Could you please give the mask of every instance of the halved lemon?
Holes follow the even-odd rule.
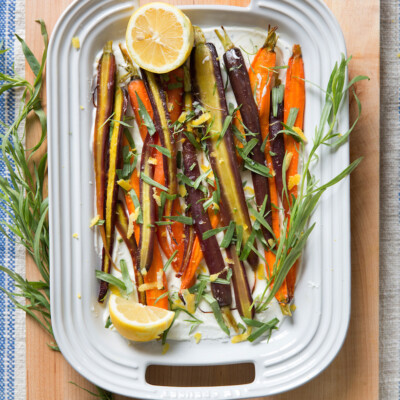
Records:
[[[146,306],[111,293],[109,301],[109,308],[111,320],[114,326],[121,335],[126,338],[133,341],[139,341],[143,342],[157,339],[165,330],[169,328],[174,317],[174,312],[151,306]]]
[[[129,21],[126,33],[126,45],[132,59],[141,67],[146,70],[156,73],[165,73],[174,70],[183,64],[190,54],[193,44],[194,37],[192,25],[188,17],[176,7],[165,3],[156,2],[144,5],[134,12]]]

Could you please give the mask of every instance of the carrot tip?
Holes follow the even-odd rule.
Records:
[[[294,58],[295,57],[301,57],[302,55],[301,46],[298,44],[294,44],[293,46],[293,50],[292,50]]]

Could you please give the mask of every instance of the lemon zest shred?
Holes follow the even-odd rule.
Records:
[[[141,292],[145,292],[145,291],[154,289],[158,288],[158,282],[149,282],[151,283],[146,283],[142,284],[138,287],[138,291]]]
[[[131,186],[129,182],[125,180],[121,179],[117,181],[117,184],[125,190],[125,191],[129,192],[131,190]]]
[[[307,139],[303,131],[298,127],[294,127],[292,128],[294,132],[296,132],[297,135],[300,136],[304,143],[307,143]]]
[[[297,175],[290,176],[288,182],[288,189],[290,190],[292,189],[300,183],[301,177],[299,174],[295,174]]]
[[[162,347],[162,355],[165,355],[168,351],[170,347],[170,344],[169,343],[165,343]]]
[[[283,166],[286,172],[289,167],[293,156],[293,154],[294,153],[290,152],[288,153],[287,154],[285,160],[284,166]]]
[[[80,41],[78,37],[73,37],[71,41],[72,42],[72,46],[76,49],[79,50],[80,48]]]
[[[195,343],[198,344],[200,342],[202,334],[198,332],[199,333],[195,333],[194,335]]]
[[[231,343],[235,344],[238,343],[245,341],[250,335],[252,330],[251,327],[247,327],[249,328],[244,333],[237,335],[233,336],[231,340]]]
[[[100,220],[100,216],[98,213],[91,221],[89,227],[90,228],[94,227],[98,222]]]
[[[202,124],[206,122],[211,118],[211,114],[207,112],[205,113],[204,113],[199,117],[191,121],[191,125],[194,127],[200,126]]]

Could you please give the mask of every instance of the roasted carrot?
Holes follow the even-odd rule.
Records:
[[[166,296],[162,298],[155,303],[158,297],[169,291],[165,274],[163,270],[163,263],[160,251],[157,241],[155,239],[154,247],[153,260],[150,268],[144,276],[144,283],[151,284],[159,281],[158,274],[162,275],[163,288],[161,289],[155,288],[146,290],[146,297],[147,305],[151,306],[155,306],[161,308],[168,309],[168,297]]]
[[[116,72],[116,62],[112,47],[112,41],[108,41],[104,47],[102,56],[99,61],[98,65],[97,80],[97,88],[96,95],[97,101],[93,144],[94,166],[96,189],[96,203],[97,213],[100,219],[104,220],[106,195],[106,185],[107,159],[109,147],[109,142],[110,118],[112,114],[115,90]],[[103,251],[112,263],[112,258],[107,243],[104,224],[99,228],[103,244]]]
[[[183,67],[180,67],[162,76],[163,85],[167,98],[167,102],[170,118],[172,125],[178,119],[181,114],[183,105],[183,91],[184,93],[183,84],[184,74]]]
[[[238,225],[243,226],[243,250],[249,239],[254,241],[255,236],[252,232],[252,227],[236,156],[233,151],[233,136],[230,125],[225,131],[225,135],[220,135],[224,130],[225,121],[228,115],[228,110],[218,55],[215,46],[211,43],[206,43],[205,37],[200,28],[195,27],[195,47],[191,54],[191,71],[193,91],[196,100],[204,107],[205,113],[209,114],[211,118],[206,121],[204,131],[210,130],[211,134],[207,136],[206,142],[210,157],[210,161],[213,171],[219,182],[221,195],[221,201],[224,206],[227,221],[233,220]],[[258,255],[247,245],[246,250],[242,252],[243,259],[247,258],[248,262],[255,268],[258,264]],[[252,243],[255,248],[256,243]]]
[[[146,137],[148,130],[146,125],[144,122],[140,113],[140,107],[139,100],[140,100],[151,119],[153,119],[153,111],[147,91],[143,81],[140,76],[137,68],[133,64],[131,59],[126,49],[120,44],[119,47],[122,54],[127,65],[128,74],[131,80],[130,81],[127,88],[128,90],[130,102],[132,107],[142,140],[144,141]]]
[[[274,167],[270,151],[271,150],[269,130],[269,124],[271,104],[271,91],[274,74],[274,69],[276,65],[276,57],[275,48],[277,40],[276,27],[269,29],[265,43],[258,51],[248,71],[252,90],[255,95],[258,111],[262,138],[265,144],[264,153],[268,168],[273,171],[272,176],[268,178],[271,203],[272,229],[277,240],[279,240],[280,234],[280,230],[279,211],[276,207],[278,206],[278,194],[276,184]],[[276,259],[275,254],[271,251],[265,251],[267,276],[271,276]],[[285,305],[288,300],[286,283],[285,280],[275,297],[281,304]]]
[[[305,92],[304,67],[300,45],[293,45],[293,53],[289,60],[286,78],[286,83],[284,95],[284,123],[287,123],[289,115],[291,109],[298,109],[296,120],[293,126],[298,128],[303,129],[305,101]],[[292,153],[292,157],[286,173],[289,199],[293,196],[297,197],[297,185],[291,186],[289,183],[298,172],[299,152],[300,145],[291,135],[284,135],[285,147],[288,154]]]
[[[127,108],[127,93],[125,89],[117,87],[115,95],[114,110],[114,115],[115,119],[110,130],[110,136],[107,155],[106,159],[107,161],[105,166],[106,170],[105,215],[104,213],[105,220],[104,224],[105,230],[105,242],[103,247],[102,262],[102,272],[110,273],[112,265],[112,258],[106,252],[106,248],[112,254],[114,240],[115,230],[116,204],[118,193],[117,177],[116,172],[120,163],[120,159],[123,130],[123,125],[118,122],[124,119]],[[108,290],[108,283],[101,280],[99,292],[98,301],[103,302]]]
[[[291,109],[298,109],[296,120],[293,126],[303,130],[305,102],[305,94],[304,67],[300,45],[296,44],[293,47],[292,55],[289,60],[286,78],[286,83],[284,95],[284,122],[287,123]],[[285,146],[287,155],[291,153],[291,161],[286,172],[288,193],[289,197],[289,203],[292,196],[297,197],[297,185],[294,177],[298,174],[299,151],[300,145],[291,135],[284,135]],[[289,300],[293,299],[298,265],[298,260],[289,271],[286,278],[288,289]],[[290,206],[287,200],[284,203],[285,211],[288,218],[290,218]]]
[[[190,288],[195,283],[196,277],[196,272],[198,268],[200,263],[203,259],[203,255],[200,244],[199,240],[196,236],[194,243],[192,252],[191,257],[186,269],[183,273],[181,280],[181,284],[180,291]],[[212,228],[216,228],[220,221],[219,214],[215,214],[214,212],[209,212],[209,216]]]
[[[274,68],[276,65],[276,57],[275,48],[277,40],[276,27],[269,29],[266,41],[256,54],[248,71],[252,90],[255,95],[256,102],[258,107],[262,139],[264,140],[268,135],[269,129],[270,96],[274,74]],[[265,147],[264,152],[266,156],[269,153]]]
[[[167,258],[170,258],[175,251],[178,251],[171,264],[175,271],[177,272],[180,270],[184,256],[185,251],[184,234],[184,225],[179,222],[173,222],[173,224],[168,226],[161,226],[163,225],[157,227],[157,235],[160,246]],[[172,202],[172,215],[175,216],[181,215],[181,208],[179,202],[179,198]]]
[[[227,273],[223,256],[218,242],[216,237],[204,238],[203,236],[208,230],[212,229],[212,227],[208,213],[204,213],[203,204],[204,193],[200,189],[188,184],[186,186],[187,194],[187,203],[193,219],[193,225],[203,253],[204,258],[210,274],[220,274],[220,278],[225,278]],[[183,164],[185,174],[191,182],[195,182],[201,175],[196,149],[192,143],[185,137],[182,144]],[[221,307],[228,306],[232,303],[231,286],[213,282],[211,284],[211,290],[214,297],[218,302]],[[188,63],[184,65],[184,89],[185,93],[184,102],[184,109],[187,114],[193,112],[193,101]],[[197,135],[196,130],[189,122],[185,127],[188,132]]]
[[[127,215],[126,215],[124,206],[121,201],[117,201],[116,210],[116,226],[118,231],[125,243],[128,249],[131,256],[132,261],[135,275],[135,281],[137,289],[144,282],[142,275],[137,267],[137,261],[136,257],[137,249],[137,243],[135,239],[134,235],[128,238],[129,224]],[[141,304],[146,304],[145,292],[138,291],[138,299]]]
[[[223,45],[225,50],[223,57],[225,65],[228,71],[229,79],[237,104],[241,106],[240,110],[241,116],[246,127],[252,134],[246,136],[246,141],[253,143],[251,150],[247,155],[242,157],[245,159],[245,167],[251,170],[251,174],[255,195],[255,201],[259,210],[266,201],[266,211],[265,220],[272,227],[271,203],[271,199],[268,178],[270,171],[266,166],[265,156],[262,151],[262,146],[261,127],[259,119],[258,109],[254,97],[254,90],[252,89],[249,76],[241,50],[233,44],[226,31],[222,25],[223,35],[218,30],[214,30]],[[265,226],[261,226],[261,230],[266,241],[269,242],[273,237],[270,232]],[[258,168],[253,168],[256,164]]]

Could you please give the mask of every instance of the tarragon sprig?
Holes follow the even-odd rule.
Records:
[[[35,76],[33,84],[15,74],[11,76],[0,72],[0,96],[11,90],[22,89],[22,94],[17,117],[10,125],[6,125],[5,121],[0,121],[4,129],[0,136],[1,141],[0,156],[5,164],[8,178],[0,177],[0,206],[9,218],[0,220],[0,231],[11,240],[23,245],[29,254],[34,260],[41,277],[39,281],[30,281],[8,268],[0,265],[0,270],[8,275],[14,282],[17,292],[11,292],[0,286],[1,291],[6,294],[16,307],[23,310],[41,325],[54,341],[49,347],[55,350],[59,350],[55,342],[51,322],[50,310],[51,306],[50,295],[49,249],[48,200],[44,187],[47,165],[47,153],[42,151],[47,132],[47,118],[41,102],[41,98],[43,86],[43,73],[47,57],[48,37],[46,27],[43,21],[39,19],[44,46],[41,62],[38,61],[24,40],[17,35],[27,62]],[[33,113],[38,119],[41,126],[41,136],[33,148],[27,149],[24,144],[26,130],[21,138],[18,131],[28,116]],[[107,400],[112,400],[112,394],[96,386],[97,393],[85,390],[96,398]],[[0,56],[6,51],[1,50]],[[26,299],[26,304],[20,300]],[[8,234],[7,229],[13,234]]]
[[[300,256],[305,246],[307,239],[315,227],[315,223],[308,227],[308,222],[324,192],[330,187],[336,184],[349,175],[361,163],[362,157],[356,160],[328,182],[324,184],[319,183],[311,171],[311,164],[316,158],[318,149],[323,145],[330,146],[336,148],[343,144],[348,138],[357,123],[361,113],[361,104],[353,90],[358,106],[358,116],[348,131],[342,135],[335,132],[341,107],[348,91],[356,82],[369,78],[365,76],[357,76],[345,87],[347,66],[352,57],[346,59],[343,55],[340,64],[336,63],[329,80],[326,91],[325,102],[313,141],[313,145],[307,157],[303,161],[303,166],[301,177],[301,182],[297,198],[289,199],[288,191],[286,185],[285,167],[283,170],[284,194],[290,207],[290,228],[288,218],[284,218],[283,229],[283,234],[276,251],[276,260],[271,278],[275,281],[267,297],[267,289],[262,295],[256,308],[258,312],[265,310],[281,286],[289,271]],[[304,143],[300,142],[300,153],[304,155]],[[286,165],[286,155],[282,165]]]

